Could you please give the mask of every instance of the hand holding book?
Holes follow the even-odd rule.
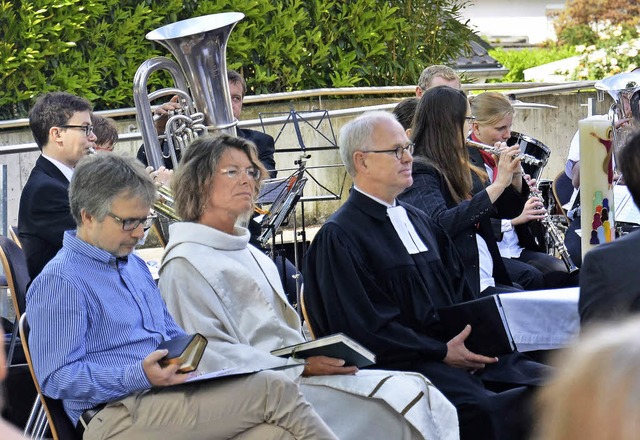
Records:
[[[309,377],[313,376],[336,375],[346,375],[355,374],[359,369],[355,366],[345,366],[345,360],[324,356],[312,356],[305,359],[305,367],[302,376]]]
[[[271,355],[283,357],[290,357],[302,359],[308,359],[312,357],[324,357],[345,361],[344,365],[362,368],[374,364],[376,359],[375,354],[342,333],[331,335],[271,351]],[[351,374],[349,373],[332,373],[335,374]]]

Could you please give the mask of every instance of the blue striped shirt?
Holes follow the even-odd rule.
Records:
[[[77,238],[74,231],[67,231],[64,236],[63,247],[36,278],[28,290],[26,309],[31,329],[29,344],[37,378],[45,395],[62,400],[68,415],[75,425],[83,411],[105,402],[112,401],[151,387],[142,367],[142,360],[164,340],[185,334],[169,314],[153,279],[144,261],[135,255],[117,259],[109,253]]]

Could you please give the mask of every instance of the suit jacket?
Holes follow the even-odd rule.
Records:
[[[579,313],[582,324],[599,319],[605,319],[640,311],[640,272],[638,268],[640,261],[638,254],[640,247],[640,234],[636,231],[610,243],[602,244],[591,250],[585,255],[580,274],[580,284]]]
[[[413,161],[413,184],[400,195],[399,199],[412,205],[422,210],[439,223],[450,236],[464,263],[464,274],[475,296],[480,296],[479,256],[476,238],[476,233],[480,235],[486,242],[493,261],[493,276],[496,281],[505,285],[512,285],[499,251],[492,229],[490,215],[496,211],[484,187],[470,199],[457,203],[453,199],[443,175],[431,165]]]
[[[21,194],[18,223],[18,234],[26,256],[28,268],[31,279],[38,275],[42,269],[56,254],[61,249],[64,231],[75,229],[76,224],[71,215],[68,194],[69,182],[62,172],[50,161],[40,155]]]
[[[276,164],[274,159],[275,147],[275,143],[273,137],[265,133],[259,131],[248,129],[243,129],[237,128],[237,135],[240,137],[253,142],[256,146],[258,151],[259,159],[269,172],[271,178],[275,178],[277,174],[276,170]]]

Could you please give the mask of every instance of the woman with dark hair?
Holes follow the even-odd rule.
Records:
[[[452,238],[465,265],[465,276],[475,295],[515,291],[520,290],[513,286],[502,262],[491,228],[490,218],[491,214],[510,205],[512,199],[518,196],[512,186],[512,181],[519,178],[520,161],[512,158],[519,153],[518,147],[506,148],[506,144],[496,144],[497,147],[505,147],[500,156],[497,177],[494,182],[484,187],[488,178],[486,172],[470,163],[466,145],[466,138],[473,120],[465,93],[443,85],[426,91],[417,108],[411,137],[415,145],[413,169],[413,184],[399,198],[421,209],[441,224]]]

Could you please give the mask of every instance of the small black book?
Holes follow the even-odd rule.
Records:
[[[450,339],[458,335],[468,323],[472,328],[470,335],[465,342],[465,346],[474,353],[493,357],[511,353],[516,349],[498,294],[473,300],[438,309],[439,320],[444,326],[446,337]]]
[[[336,334],[297,344],[272,351],[271,354],[281,357],[291,357],[303,359],[314,356],[325,356],[345,360],[345,366],[354,366],[361,368],[375,364],[376,360],[376,355],[341,332]]]
[[[158,350],[163,349],[169,350],[168,354],[158,362],[163,366],[173,364],[177,364],[180,366],[177,372],[186,373],[196,370],[204,352],[204,350],[208,342],[206,338],[197,332],[196,334],[187,335],[162,342],[157,348]]]

